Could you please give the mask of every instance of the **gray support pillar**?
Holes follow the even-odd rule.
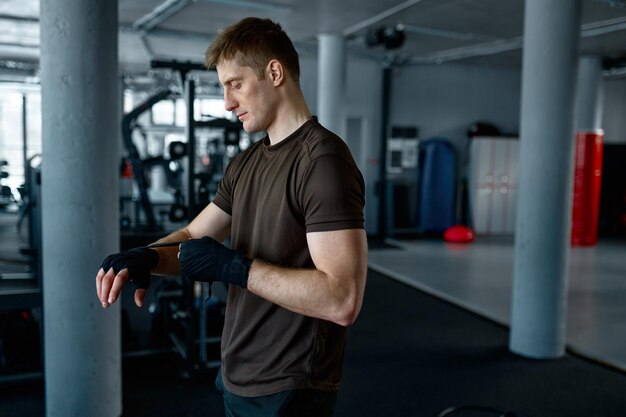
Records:
[[[554,358],[563,355],[565,343],[566,300],[571,217],[574,110],[581,4],[581,0],[527,0],[525,8],[524,48],[522,80],[520,179],[516,231],[513,296],[510,348],[515,353],[534,358]]]
[[[318,96],[317,100],[318,110],[317,112],[320,123],[327,128],[343,138],[345,137],[343,123],[344,119],[345,71],[346,66],[345,61],[345,42],[342,34],[336,33],[325,33],[318,35],[319,44],[318,61]]]
[[[580,57],[579,62],[578,80],[577,121],[576,123],[577,131],[595,131],[602,128],[603,96],[603,89],[602,66],[601,58],[597,56],[584,55]]]
[[[112,0],[42,0],[40,4],[41,14],[41,55],[43,146],[42,177],[43,279],[46,415],[50,417],[108,417],[121,415],[121,355],[119,302],[104,311],[96,297],[95,275],[105,255],[119,250],[118,149],[119,121],[118,48],[118,1]]]

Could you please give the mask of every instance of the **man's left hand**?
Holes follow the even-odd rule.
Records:
[[[248,276],[252,261],[243,254],[234,250],[228,248],[210,237],[206,236],[199,239],[193,239],[187,240],[181,243],[178,256],[182,268],[183,274],[191,279],[198,281],[211,282],[216,280],[229,284],[237,285],[243,288],[247,287]]]

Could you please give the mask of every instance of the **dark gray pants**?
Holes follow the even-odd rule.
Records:
[[[221,370],[217,375],[215,383],[216,387],[223,395],[226,417],[332,417],[337,397],[337,392],[327,392],[309,389],[289,390],[266,396],[252,397],[241,397],[226,390],[222,381]]]

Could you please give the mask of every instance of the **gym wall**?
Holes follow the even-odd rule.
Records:
[[[612,79],[605,78],[604,83],[604,94],[603,115],[602,126],[604,130],[604,142],[614,144],[626,144],[626,119],[624,116],[625,110],[624,103],[626,103],[626,78]]]
[[[474,65],[450,63],[439,65],[408,66],[400,68],[393,76],[392,103],[390,122],[394,125],[417,125],[420,130],[420,137],[424,139],[435,136],[449,139],[459,151],[463,151],[468,127],[477,120],[494,123],[502,132],[517,133],[519,128],[521,73],[520,69],[498,68]]]

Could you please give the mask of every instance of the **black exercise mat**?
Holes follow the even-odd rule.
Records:
[[[508,352],[508,329],[427,294],[370,270],[363,309],[357,321],[350,330],[343,382],[336,412],[337,417],[376,416],[391,417],[436,416],[451,406],[473,405],[515,412],[518,417],[626,417],[626,374],[570,355],[556,360],[530,360]],[[458,411],[448,416],[497,416],[497,413]]]

